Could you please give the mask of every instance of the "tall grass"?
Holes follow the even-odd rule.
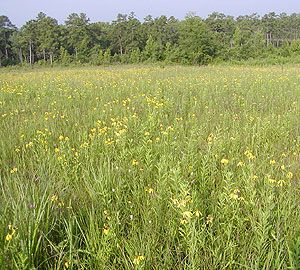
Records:
[[[296,67],[273,67],[265,68],[243,67],[149,67],[18,70],[0,72],[0,216],[0,269],[300,269],[300,229],[299,188],[300,168],[300,72]]]

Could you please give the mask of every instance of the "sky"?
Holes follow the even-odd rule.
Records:
[[[63,23],[69,14],[82,12],[87,14],[91,22],[102,21],[111,21],[115,19],[118,13],[128,13],[133,11],[141,21],[146,15],[151,14],[154,18],[161,15],[172,16],[181,19],[189,12],[195,12],[197,16],[205,17],[209,14],[215,11],[234,16],[250,14],[254,13],[263,14],[273,11],[277,13],[285,12],[289,14],[292,13],[300,13],[300,0],[197,0],[141,0],[51,0],[0,0],[0,15],[4,15],[8,16],[12,23],[19,27],[29,20],[35,18],[40,11],[44,12],[48,15],[57,19],[59,23]]]

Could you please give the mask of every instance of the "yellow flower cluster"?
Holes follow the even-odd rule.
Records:
[[[133,260],[133,264],[136,265],[140,265],[145,259],[146,258],[142,255],[137,255]]]
[[[225,158],[221,159],[220,163],[221,161],[221,165],[222,164],[225,166],[229,164],[229,160]]]
[[[13,225],[9,224],[11,225],[8,225],[8,229],[9,231],[6,236],[5,239],[6,241],[10,241],[12,240],[14,235],[15,235],[16,231],[16,230]]]
[[[256,159],[255,158],[255,157],[252,152],[248,149],[244,152],[244,155],[250,160]]]

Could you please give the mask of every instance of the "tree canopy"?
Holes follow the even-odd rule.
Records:
[[[143,21],[139,20],[133,12],[129,14],[118,14],[115,20],[111,22],[95,22],[91,23],[87,15],[83,13],[71,13],[63,24],[58,24],[57,20],[40,12],[35,19],[29,20],[18,30],[5,14],[0,17],[0,67],[13,64],[36,63],[50,64],[57,63],[65,64],[74,63],[88,63],[96,65],[107,64],[112,62],[129,63],[165,61],[169,63],[206,64],[213,61],[240,60],[282,56],[283,57],[291,57],[300,53],[300,14],[293,13],[289,15],[285,13],[278,14],[271,12],[262,16],[255,14],[235,17],[216,12],[211,14],[206,18],[202,18],[192,13],[188,14],[182,21],[172,17],[161,16],[154,18],[150,15],[146,16]]]

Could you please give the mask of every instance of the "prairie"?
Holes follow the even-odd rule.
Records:
[[[174,67],[129,66],[98,68],[62,68],[27,70],[1,70],[0,75],[0,262],[0,269],[300,269],[300,165],[300,74],[298,66],[270,67]]]

